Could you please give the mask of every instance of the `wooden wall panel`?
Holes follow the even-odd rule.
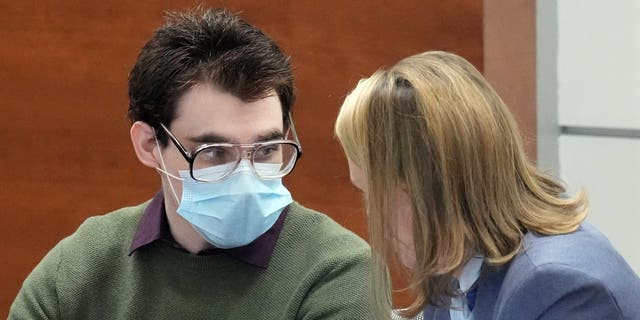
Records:
[[[518,122],[528,156],[533,160],[537,159],[536,141],[537,137],[536,94],[536,1],[524,0],[503,1],[499,0],[484,0],[484,74],[514,114]]]
[[[0,276],[0,318],[4,318],[23,280],[48,250],[90,216],[105,213],[123,206],[137,204],[151,197],[159,186],[159,180],[154,171],[142,166],[136,159],[128,138],[127,101],[127,76],[140,48],[162,21],[163,12],[193,7],[193,1],[68,1],[64,0],[18,1],[1,0],[0,5],[0,39],[4,39],[0,51],[0,169],[0,199],[4,207],[0,220],[0,233],[4,238],[0,247],[3,254]],[[294,115],[305,155],[287,182],[297,200],[308,206],[325,212],[347,227],[366,238],[365,217],[361,207],[360,196],[349,183],[346,162],[332,132],[333,123],[342,99],[360,78],[407,55],[433,49],[449,50],[463,55],[481,69],[483,61],[482,27],[482,2],[477,0],[440,1],[436,0],[409,0],[395,3],[384,1],[254,1],[202,1],[206,5],[223,5],[241,13],[248,20],[272,35],[292,57],[297,79],[298,95]],[[407,299],[398,294],[400,302]]]

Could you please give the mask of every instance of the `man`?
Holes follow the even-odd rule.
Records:
[[[131,138],[137,156],[143,165],[158,171],[163,187],[153,199],[141,205],[121,209],[103,216],[89,218],[75,233],[55,246],[26,279],[10,311],[11,319],[372,319],[367,301],[369,272],[369,249],[366,243],[324,215],[305,208],[293,201],[282,180],[293,168],[302,151],[289,113],[294,99],[292,74],[288,59],[268,36],[225,10],[197,10],[189,13],[172,15],[143,48],[129,78]]]

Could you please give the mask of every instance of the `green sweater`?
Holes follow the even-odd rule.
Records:
[[[293,203],[290,208],[268,268],[262,269],[245,263],[223,254],[207,256],[192,255],[158,240],[129,256],[128,251],[139,220],[146,204],[121,209],[108,214],[87,219],[74,234],[64,239],[52,249],[26,279],[10,310],[9,319],[373,319],[368,303],[370,250],[365,242],[326,216]]]

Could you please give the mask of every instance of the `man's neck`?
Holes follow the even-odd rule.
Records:
[[[196,254],[203,250],[213,248],[213,246],[207,241],[194,229],[192,225],[177,213],[175,208],[172,208],[166,204],[165,209],[171,233],[175,241],[183,248],[192,254]]]

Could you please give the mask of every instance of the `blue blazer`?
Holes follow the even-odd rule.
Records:
[[[591,225],[585,222],[573,233],[562,235],[544,236],[529,232],[525,237],[522,251],[509,263],[498,268],[483,265],[479,279],[475,306],[473,310],[474,320],[526,320],[530,319],[567,320],[640,319],[640,279],[604,236]],[[424,319],[449,320],[449,309],[434,307],[428,304],[423,313]]]

